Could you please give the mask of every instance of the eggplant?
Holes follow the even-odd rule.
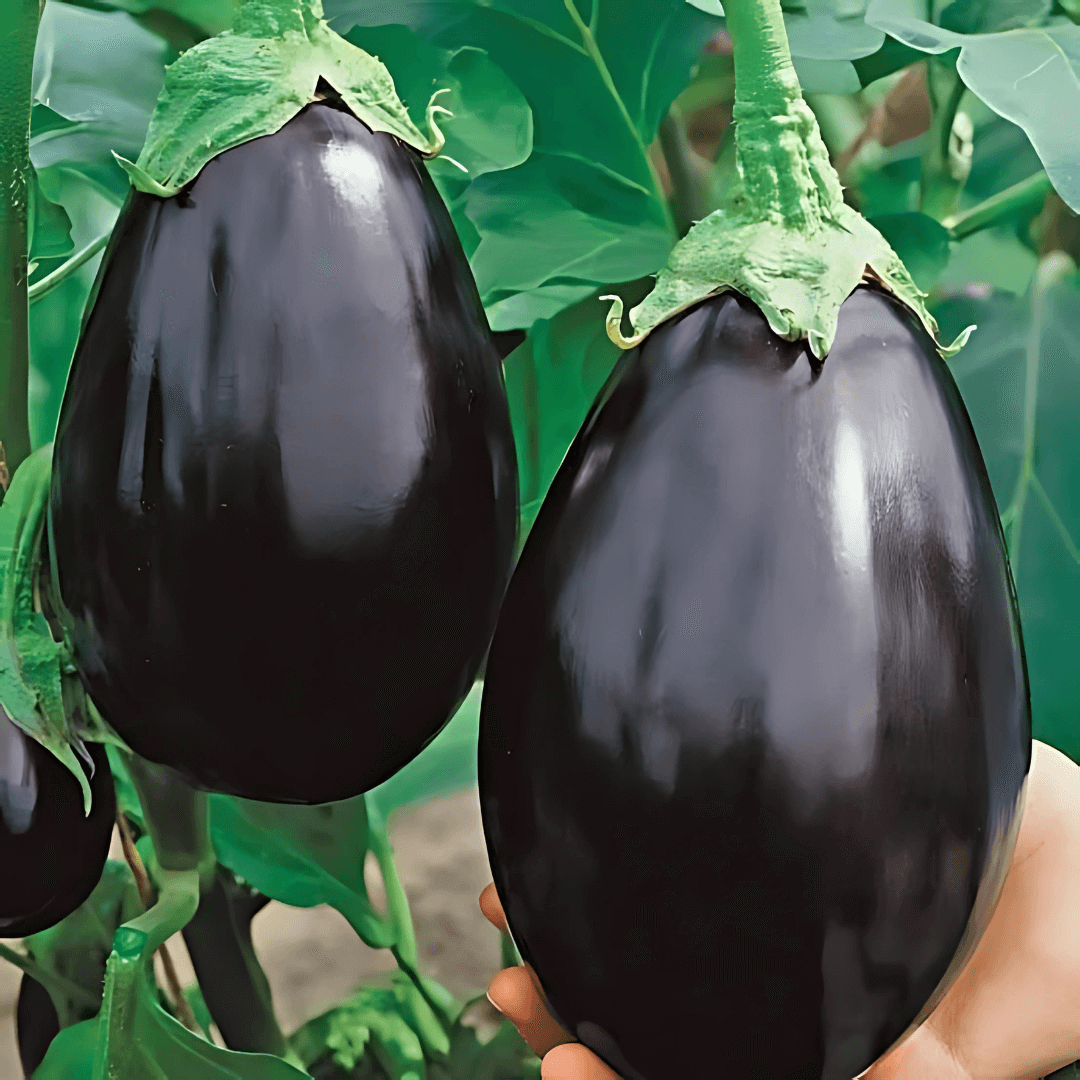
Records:
[[[536,973],[559,1022],[628,1080],[720,1075],[727,1080],[852,1080],[933,1007],[982,933],[997,900],[1015,837],[1032,746],[1027,678],[1015,597],[994,500],[973,430],[950,373],[918,318],[886,292],[860,286],[841,306],[835,345],[822,365],[803,342],[781,341],[752,302],[733,292],[717,295],[663,324],[621,361],[558,472],[511,580],[487,664],[480,733],[480,793],[489,857],[514,941]]]
[[[16,1009],[16,1026],[18,1050],[24,1077],[29,1080],[43,1061],[51,1043],[60,1030],[59,1016],[48,992],[39,982],[25,973],[21,980]]]
[[[133,191],[114,235],[73,364],[59,422],[50,509],[61,595],[80,674],[100,713],[140,756],[173,768],[195,786],[265,801],[317,803],[353,797],[390,777],[436,735],[469,690],[489,642],[511,568],[517,521],[516,461],[501,365],[469,267],[445,208],[417,152],[385,133],[373,133],[338,101],[309,104],[274,135],[254,139],[212,158],[189,187],[170,199]]]
[[[0,708],[0,863],[5,871],[0,892],[0,938],[23,938],[55,925],[81,905],[99,882],[108,853],[116,813],[115,792],[104,745],[87,743],[92,766],[82,763],[90,783],[92,806],[89,816],[85,814],[82,788],[68,769],[49,751],[26,734]]]

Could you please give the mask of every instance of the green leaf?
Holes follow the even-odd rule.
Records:
[[[322,18],[322,0],[247,0],[237,17],[233,29],[193,47],[170,66],[144,145],[134,169],[129,161],[120,161],[137,187],[159,195],[173,195],[195,178],[209,160],[226,150],[257,137],[274,133],[315,98],[320,78],[325,80],[341,97],[355,115],[373,130],[389,132],[425,154],[437,153],[442,141],[432,117],[436,106],[428,105],[427,118],[431,136],[426,138],[413,123],[397,95],[386,66],[332,32]]]
[[[368,987],[359,989],[348,1000],[302,1027],[290,1041],[307,1068],[326,1056],[343,1070],[351,1072],[367,1053],[371,1053],[391,1080],[426,1080],[427,1068],[423,1046],[419,1037],[410,1025],[406,1003],[406,988],[399,977],[391,989]]]
[[[117,10],[143,17],[143,21],[151,27],[160,31],[166,30],[165,19],[170,17],[191,27],[202,37],[219,33],[229,28],[234,20],[239,0],[66,0],[66,2],[101,10]]]
[[[808,93],[850,94],[858,92],[862,87],[855,66],[848,60],[824,59],[815,59],[798,56],[793,56],[792,61],[803,90]]]
[[[537,149],[526,163],[513,170],[488,176],[471,185],[466,195],[466,211],[482,238],[470,261],[494,331],[526,327],[540,317],[551,317],[552,299],[580,299],[601,283],[638,278],[661,267],[671,247],[671,232],[656,212],[657,204],[649,192],[586,162]]]
[[[1080,143],[1080,27],[1070,24],[965,35],[931,24],[917,14],[908,14],[905,4],[892,0],[872,0],[866,21],[912,47],[933,55],[960,48],[957,70],[967,87],[1000,115],[1020,126],[1030,139],[1059,195],[1075,211],[1080,212],[1080,169],[1077,165],[1076,148]]]
[[[450,721],[421,753],[389,779],[367,794],[385,821],[395,809],[441,796],[477,783],[477,753],[480,706],[483,684],[478,681]]]
[[[218,794],[209,796],[211,831],[216,854],[223,864],[268,897],[293,906],[310,907],[325,903],[340,911],[364,942],[374,948],[386,948],[396,943],[395,931],[372,908],[363,878],[364,857],[369,846],[367,812],[364,797],[314,806],[299,806],[263,803]]]
[[[33,1075],[33,1080],[92,1080],[99,1024],[96,1019],[88,1019],[60,1031],[51,1042],[44,1059]]]
[[[31,159],[39,172],[58,165],[86,174],[119,205],[129,184],[113,159],[112,152],[135,157],[143,144],[153,108],[164,79],[165,42],[124,13],[94,11],[51,0],[43,10],[35,53],[33,90],[36,103],[32,120]]]
[[[18,468],[0,507],[0,705],[21,730],[47,748],[76,777],[82,789],[86,814],[91,810],[92,796],[88,779],[73,749],[82,746],[65,710],[62,676],[75,670],[65,646],[55,640],[41,608],[38,592],[38,575],[41,564],[41,543],[45,528],[51,472],[52,444],[34,452]]]
[[[1053,0],[954,0],[941,11],[938,21],[942,27],[956,32],[969,34],[990,32],[1036,25],[1049,15],[1053,7]]]
[[[949,233],[939,222],[925,214],[913,212],[871,217],[871,223],[879,231],[905,264],[916,285],[926,293],[930,290],[948,263],[951,253]]]
[[[603,324],[608,305],[594,295],[548,319],[539,320],[532,328],[526,341],[507,357],[504,365],[519,466],[519,494],[522,514],[521,543],[530,528],[554,475],[596,398],[620,357],[620,350],[609,340]],[[651,282],[643,281],[626,286],[620,290],[631,300],[644,296]]]
[[[881,48],[885,39],[884,32],[867,24],[862,15],[840,18],[824,12],[816,11],[805,15],[787,14],[784,19],[792,56],[822,61],[851,60],[873,54]]]
[[[30,239],[29,256],[32,262],[43,259],[61,258],[73,250],[71,235],[71,221],[63,207],[50,200],[43,191],[37,171],[32,169],[29,190],[29,211],[28,232]]]
[[[1037,264],[1037,257],[1021,243],[1014,232],[1004,229],[987,229],[966,238],[953,246],[951,257],[938,282],[940,287],[947,290],[960,290],[976,283],[987,288],[1017,294],[1023,294],[1028,288]]]
[[[345,38],[386,65],[392,76],[395,87],[416,125],[422,124],[431,95],[442,88],[450,90],[438,100],[451,113],[439,121],[446,141],[441,154],[428,162],[429,171],[448,170],[451,177],[463,175],[447,158],[464,166],[471,180],[485,173],[510,168],[526,161],[533,148],[533,113],[519,89],[482,49],[467,47],[453,51],[433,47],[404,26],[356,27]]]
[[[944,327],[955,328],[965,321],[978,323],[980,327],[951,366],[972,419],[1006,527],[1019,602],[1031,689],[1034,735],[1080,761],[1080,686],[1072,675],[1080,645],[1080,564],[1075,546],[1080,539],[1080,359],[1080,279],[1076,275],[1049,288],[1037,323],[1032,319],[1032,297],[954,298],[939,308]],[[1031,475],[1025,477],[1028,408],[1031,416]]]
[[[534,154],[523,166],[483,176],[468,188],[465,210],[481,237],[470,261],[495,329],[528,328],[537,318],[553,316],[556,304],[574,302],[585,288],[629,280],[660,269],[675,237],[647,151],[671,102],[685,88],[701,47],[722,25],[718,19],[680,0],[624,0],[619,4],[586,4],[579,0],[439,0],[326,0],[327,13],[338,30],[403,22],[430,43],[445,49],[482,47],[522,92],[534,114]]]

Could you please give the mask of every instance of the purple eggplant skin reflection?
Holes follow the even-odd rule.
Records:
[[[54,926],[83,903],[98,883],[107,857],[116,813],[114,784],[103,745],[86,743],[93,767],[82,764],[90,780],[92,807],[89,816],[84,814],[83,791],[74,776],[52,753],[21,731],[0,709],[0,868],[0,938],[25,937]]]
[[[626,354],[568,453],[531,532],[508,590],[487,665],[480,734],[480,800],[494,878],[520,955],[535,968],[558,1020],[628,1080],[720,1075],[727,1080],[852,1080],[903,1034],[986,924],[1007,864],[1032,748],[1027,680],[1015,600],[992,491],[961,397],[934,344],[905,308],[883,293],[861,286],[842,306],[835,344],[822,367],[802,344],[780,341],[751,302],[730,292],[710,299],[657,329],[636,352]]]
[[[468,692],[490,640],[511,567],[517,520],[516,464],[502,369],[469,267],[445,208],[417,153],[385,133],[374,134],[347,110],[326,101],[308,106],[274,135],[254,140],[215,157],[185,191],[168,200],[134,192],[116,231],[74,362],[59,422],[50,508],[61,594],[71,616],[78,664],[88,690],[105,718],[138,754],[175,769],[197,786],[260,800],[314,804],[356,796],[394,774],[438,732]]]

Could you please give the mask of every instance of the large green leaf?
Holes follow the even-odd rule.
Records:
[[[670,103],[684,88],[701,47],[723,23],[682,0],[623,0],[618,4],[567,0],[328,0],[325,11],[339,31],[401,22],[440,48],[482,47],[520,89],[532,109],[535,125],[533,157],[521,167],[481,176],[468,190],[466,211],[481,237],[471,261],[495,330],[525,327],[584,296],[596,285],[631,280],[660,269],[675,238],[664,201],[646,152]]]
[[[921,0],[871,0],[866,21],[912,47],[934,55],[960,48],[957,69],[965,84],[997,113],[1019,125],[1028,135],[1059,195],[1076,211],[1080,212],[1080,169],[1075,148],[1080,144],[1080,27],[1068,23],[987,33],[959,33],[925,21]]]
[[[35,110],[30,157],[39,171],[61,163],[86,174],[121,202],[128,186],[127,179],[112,157],[113,150],[126,157],[138,156],[163,79],[167,48],[165,41],[122,12],[100,12],[50,0],[42,13],[34,61],[34,100],[49,108],[50,116]]]
[[[378,916],[370,902],[364,880],[364,860],[370,844],[365,796],[317,806],[297,806],[255,802],[224,795],[210,795],[211,832],[217,856],[224,865],[270,898],[298,907],[311,907],[326,903],[338,910],[367,945],[378,948],[391,946],[396,940],[394,929]]]
[[[955,298],[943,304],[939,313],[945,333],[962,324],[978,323],[978,329],[951,365],[975,428],[1006,528],[1019,601],[1030,681],[1035,735],[1080,761],[1080,686],[1074,676],[1080,645],[1080,423],[1080,278],[1074,276],[1050,288],[1036,320],[1032,318],[1032,297]]]
[[[167,31],[186,26],[200,38],[221,32],[231,26],[240,0],[66,0],[66,2],[101,10],[117,10],[140,16],[143,23],[159,31]]]
[[[454,51],[438,48],[424,41],[406,27],[397,25],[378,27],[356,27],[346,36],[348,41],[379,59],[389,69],[398,93],[415,124],[422,125],[430,96],[440,89],[447,90],[438,100],[452,115],[439,119],[446,141],[442,155],[428,162],[429,171],[456,179],[463,175],[447,158],[465,167],[465,176],[472,179],[489,172],[510,168],[527,160],[533,148],[533,114],[522,93],[482,49],[467,47]]]
[[[950,254],[950,240],[948,232],[939,222],[925,214],[913,212],[877,216],[869,220],[878,229],[904,262],[915,283],[924,291],[929,291],[949,262]]]

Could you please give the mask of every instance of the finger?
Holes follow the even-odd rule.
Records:
[[[577,1042],[556,1046],[542,1060],[542,1080],[619,1080],[618,1076],[598,1057],[582,1044]]]
[[[487,996],[496,1009],[511,1021],[525,1040],[537,1055],[542,1058],[555,1046],[572,1041],[572,1037],[553,1019],[545,1007],[541,996],[528,971],[522,967],[505,968],[496,975],[489,987]]]
[[[507,934],[508,928],[506,919],[494,882],[484,889],[479,898],[479,906],[485,918],[501,931]]]

